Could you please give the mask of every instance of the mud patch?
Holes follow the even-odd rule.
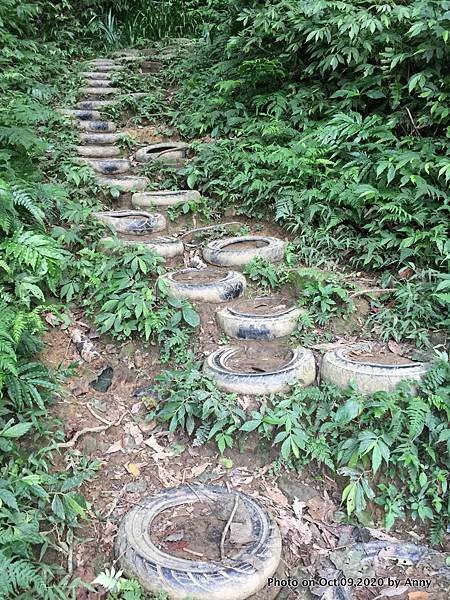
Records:
[[[184,283],[199,284],[206,284],[222,280],[225,276],[225,274],[218,270],[206,269],[199,269],[197,270],[182,271],[173,275],[173,279],[178,282]]]
[[[240,315],[251,316],[255,315],[262,316],[275,316],[283,314],[287,310],[291,308],[294,304],[286,299],[277,297],[271,298],[266,298],[244,299],[234,304],[230,309],[233,314]]]
[[[280,369],[290,361],[292,357],[292,352],[289,348],[264,342],[263,344],[255,343],[250,343],[244,347],[227,361],[227,366],[234,371],[242,373],[262,373],[271,372]]]

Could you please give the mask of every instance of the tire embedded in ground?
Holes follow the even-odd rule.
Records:
[[[127,235],[119,234],[117,238],[109,237],[102,238],[99,242],[100,246],[106,249],[113,243],[114,239],[124,245],[144,245],[155,253],[164,258],[173,258],[182,255],[184,251],[184,245],[182,241],[176,238],[168,236],[154,237],[150,238],[145,235]]]
[[[79,90],[80,93],[90,96],[103,96],[108,95],[119,94],[121,90],[116,87],[81,87]]]
[[[356,344],[328,352],[323,356],[320,375],[322,380],[331,382],[339,387],[346,388],[353,382],[357,384],[359,390],[364,393],[370,394],[380,391],[393,391],[398,383],[405,380],[420,381],[429,369],[431,364],[405,360],[405,364],[385,364],[375,358],[365,358],[364,354],[357,360],[351,358],[352,351],[361,352],[366,354],[370,352],[370,344]]]
[[[251,497],[241,492],[228,492],[227,488],[214,485],[196,485],[165,489],[157,495],[141,499],[125,516],[121,522],[115,543],[115,552],[121,567],[128,577],[136,578],[146,590],[153,592],[166,592],[174,600],[181,600],[190,597],[200,600],[245,600],[262,589],[278,567],[281,556],[281,536],[277,525],[272,517]],[[230,506],[230,517],[236,504],[239,513],[244,515],[243,522],[248,523],[252,541],[222,563],[208,562],[201,560],[189,560],[171,555],[159,549],[152,540],[150,530],[152,522],[165,510],[186,504],[190,505],[199,501]]]
[[[145,163],[156,161],[162,161],[168,163],[176,163],[185,157],[188,144],[180,142],[169,142],[165,143],[153,144],[140,149],[136,152],[135,157],[138,162]]]
[[[111,188],[116,189],[123,193],[144,190],[150,183],[150,178],[143,176],[137,176],[109,177],[105,175],[99,175],[94,179],[98,185]]]
[[[202,197],[198,191],[190,190],[171,191],[165,190],[149,192],[144,192],[133,194],[131,202],[134,207],[141,208],[155,206],[163,207],[174,206],[188,202],[198,200]]]
[[[209,263],[217,266],[230,267],[242,267],[249,263],[254,257],[260,257],[265,259],[270,262],[279,262],[283,259],[287,243],[280,239],[274,237],[258,236],[240,236],[211,241],[205,247],[203,251],[203,257]]]
[[[106,133],[115,132],[117,128],[114,122],[97,120],[88,121],[90,120],[84,121],[77,120],[75,123],[77,129],[86,131],[95,132],[104,132]]]
[[[191,268],[164,274],[158,278],[167,285],[169,296],[197,301],[216,303],[220,303],[229,301],[239,297],[244,293],[246,285],[245,277],[240,273],[233,271],[223,272],[217,269],[199,269]]]
[[[94,217],[98,220],[109,226],[118,233],[133,234],[148,234],[163,231],[166,227],[166,218],[161,214],[130,210],[124,210],[120,211],[109,211],[94,213]]]
[[[115,146],[107,145],[86,145],[84,146],[76,146],[75,148],[78,155],[82,157],[91,158],[113,158],[117,157],[121,155],[121,151],[119,147]]]
[[[79,158],[78,161],[88,165],[95,171],[106,175],[119,174],[128,172],[131,168],[131,164],[129,160],[125,159],[101,159],[83,158]]]
[[[79,139],[81,143],[88,145],[102,145],[115,144],[121,140],[120,134],[116,133],[81,132],[79,135]]]
[[[88,109],[60,109],[59,112],[65,116],[83,121],[101,121],[101,115],[99,111]]]
[[[89,70],[91,71],[85,71],[80,73],[80,75],[86,79],[97,80],[101,79],[102,80],[110,80],[112,79],[112,75],[110,73],[106,72],[101,72],[93,70]]]
[[[253,371],[248,370],[241,371],[229,365],[230,360],[243,351],[240,347],[228,346],[218,349],[209,355],[204,362],[204,371],[213,378],[218,388],[224,391],[252,395],[266,395],[274,393],[288,392],[293,385],[301,383],[305,387],[313,383],[316,376],[316,366],[314,356],[311,350],[301,347],[291,350],[291,357],[282,365],[264,372],[261,367]],[[263,359],[259,364],[263,365]]]
[[[106,107],[114,105],[116,101],[112,99],[107,100],[88,100],[80,101],[75,104],[76,108],[81,110],[102,109]]]
[[[243,300],[231,306],[224,307],[216,311],[216,320],[219,326],[226,335],[237,339],[258,340],[270,340],[291,335],[296,327],[301,311],[294,302],[279,298],[257,298],[253,300]]]

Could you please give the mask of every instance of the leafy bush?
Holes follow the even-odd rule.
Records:
[[[166,372],[159,376],[156,391],[158,406],[149,416],[169,423],[169,431],[181,428],[194,437],[194,445],[215,439],[221,453],[233,445],[239,432],[256,432],[279,448],[280,458],[289,466],[299,469],[312,463],[345,477],[347,481],[342,497],[349,515],[355,515],[365,522],[371,519],[366,512],[369,503],[375,502],[383,508],[385,528],[390,529],[396,520],[410,516],[413,520],[431,521],[434,540],[440,540],[445,532],[445,520],[449,510],[448,478],[450,469],[450,430],[448,426],[450,415],[449,393],[450,389],[450,366],[446,357],[442,357],[415,390],[405,381],[393,393],[379,392],[370,397],[361,395],[356,389],[341,390],[330,384],[307,388],[295,387],[289,395],[272,397],[262,404],[260,411],[253,411],[250,419],[241,409],[235,395],[221,393],[209,379],[194,365],[186,371]]]

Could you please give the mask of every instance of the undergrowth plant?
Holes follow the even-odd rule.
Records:
[[[267,398],[259,409],[248,415],[243,411],[235,394],[223,394],[194,364],[186,371],[166,371],[158,377],[154,391],[158,404],[148,417],[168,422],[170,432],[180,428],[193,436],[194,446],[214,439],[221,453],[234,445],[239,435],[254,432],[271,442],[279,451],[281,460],[289,467],[299,469],[314,464],[323,471],[343,476],[346,482],[342,490],[342,501],[349,516],[354,515],[364,523],[374,522],[370,515],[375,503],[382,508],[384,526],[389,530],[398,519],[412,518],[429,524],[433,541],[442,541],[450,508],[448,481],[450,469],[450,430],[448,426],[450,415],[450,368],[447,355],[442,355],[419,385],[402,382],[394,392],[379,392],[369,396],[362,395],[356,388],[340,389],[328,383],[315,387],[295,386],[289,394]]]

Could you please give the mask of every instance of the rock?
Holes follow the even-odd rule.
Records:
[[[296,499],[302,502],[306,503],[313,498],[319,496],[319,493],[317,491],[310,487],[285,475],[278,479],[277,484],[280,489],[291,502]]]
[[[97,452],[98,450],[98,442],[97,438],[92,435],[85,435],[82,439],[80,443],[81,448],[84,454],[93,454]]]
[[[147,483],[144,477],[140,477],[140,478],[127,484],[125,488],[125,492],[130,493],[136,493],[143,494],[147,489]]]
[[[96,379],[90,382],[90,386],[96,391],[105,393],[111,386],[114,373],[114,370],[109,366],[102,370]]]

